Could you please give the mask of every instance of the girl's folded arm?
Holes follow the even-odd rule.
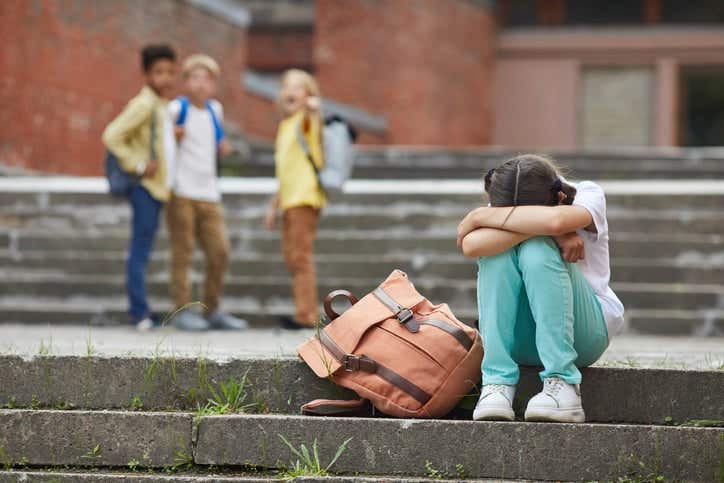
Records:
[[[465,235],[462,241],[461,246],[461,250],[466,257],[473,258],[496,255],[508,250],[533,236],[533,235],[518,233],[500,229],[490,228],[479,228]]]
[[[558,206],[529,206],[507,207],[485,207],[476,209],[467,216],[471,219],[466,221],[470,224],[469,228],[497,228],[519,233],[531,235],[545,235],[556,236],[572,232],[582,228],[591,229],[594,220],[588,210],[580,206],[564,205]]]

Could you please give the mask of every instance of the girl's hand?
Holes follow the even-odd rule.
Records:
[[[319,111],[321,104],[319,97],[315,96],[311,96],[307,98],[306,102],[306,106],[309,111],[313,111],[314,112]]]
[[[477,220],[487,215],[488,207],[480,207],[468,213],[458,225],[457,234],[457,239],[456,243],[459,248],[462,247],[462,242],[466,235],[475,230],[481,227]]]
[[[279,198],[278,193],[271,198],[263,223],[265,228],[270,231],[275,229],[276,225],[277,215],[279,207]]]
[[[570,233],[554,237],[555,241],[559,247],[563,258],[566,262],[575,263],[585,258],[584,243],[581,237],[576,232]]]
[[[264,226],[267,230],[272,231],[276,228],[276,224],[277,214],[276,210],[271,207],[267,211],[264,220]]]

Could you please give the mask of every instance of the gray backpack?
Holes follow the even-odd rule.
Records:
[[[326,118],[322,134],[324,157],[325,161],[324,166],[321,170],[317,168],[310,150],[301,130],[301,126],[298,127],[297,135],[298,141],[315,171],[320,188],[328,195],[334,195],[342,192],[345,182],[351,177],[354,161],[354,152],[353,145],[357,136],[356,130],[341,117],[336,115]]]

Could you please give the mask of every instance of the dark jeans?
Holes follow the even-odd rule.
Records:
[[[147,190],[140,185],[136,185],[130,192],[129,199],[132,211],[132,229],[127,266],[126,286],[129,300],[129,313],[134,323],[150,316],[150,310],[147,299],[145,280],[145,273],[152,249],[155,237],[159,224],[159,219],[162,203],[151,196]]]

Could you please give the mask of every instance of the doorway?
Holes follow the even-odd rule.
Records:
[[[680,80],[681,96],[679,133],[681,146],[724,146],[724,65],[714,67],[682,67]]]

